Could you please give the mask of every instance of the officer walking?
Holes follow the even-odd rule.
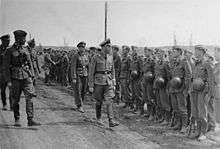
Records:
[[[19,119],[20,119],[19,106],[20,97],[22,92],[24,93],[26,102],[26,111],[28,123],[28,126],[40,125],[40,123],[33,121],[34,113],[32,98],[36,96],[35,91],[33,85],[33,81],[32,79],[34,74],[31,60],[30,55],[27,48],[24,45],[26,41],[26,37],[27,33],[24,31],[20,30],[16,30],[15,32],[14,30],[15,43],[6,51],[5,60],[4,58],[5,72],[5,80],[7,81],[7,85],[12,87],[11,88],[11,97],[13,101],[13,107],[15,123],[15,126],[21,126]]]
[[[77,44],[78,52],[72,57],[70,66],[71,74],[72,86],[74,90],[75,103],[78,111],[84,113],[83,104],[83,103],[87,89],[88,79],[88,74],[89,58],[85,50],[86,44],[85,42],[81,42]]]
[[[6,83],[4,75],[4,69],[3,60],[5,56],[5,54],[9,45],[10,41],[10,37],[7,33],[7,35],[4,35],[0,37],[1,42],[2,44],[0,46],[0,84],[1,94],[1,98],[3,106],[3,109],[1,110],[7,110],[6,94],[7,81]],[[11,103],[10,101],[10,106],[12,106]]]
[[[102,49],[99,54],[95,55],[92,59],[89,69],[89,91],[94,93],[93,94],[94,98],[96,101],[96,116],[98,123],[102,124],[101,117],[101,111],[103,102],[106,104],[107,108],[107,113],[109,121],[109,127],[114,127],[119,125],[119,123],[118,123],[113,120],[113,116],[112,101],[115,95],[114,91],[115,91],[116,80],[115,79],[115,71],[114,66],[113,57],[114,56],[110,55],[112,49],[110,39],[108,39],[103,42],[100,45]]]

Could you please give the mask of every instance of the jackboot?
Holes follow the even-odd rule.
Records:
[[[171,129],[176,130],[180,130],[181,128],[181,122],[180,117],[176,117],[176,123],[174,127]]]
[[[180,133],[186,134],[188,130],[188,129],[187,125],[188,121],[187,115],[183,115],[185,116],[182,116],[181,121],[182,125],[181,128]]]
[[[41,124],[40,123],[35,121],[32,119],[28,119],[28,126],[40,126]]]

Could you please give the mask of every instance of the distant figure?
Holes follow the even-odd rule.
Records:
[[[39,65],[38,56],[34,48],[35,48],[35,41],[36,40],[32,39],[26,43],[28,43],[28,46],[27,47],[30,53],[32,63],[34,71],[34,75],[35,77],[33,81],[35,87],[36,83],[36,80],[41,72]]]
[[[6,52],[10,42],[10,36],[8,35],[4,35],[0,37],[0,39],[2,43],[0,46],[0,84],[1,94],[1,98],[3,106],[3,110],[7,110],[6,94],[6,91],[7,83],[5,79],[4,73],[4,69],[3,60],[5,56]],[[12,108],[11,102],[10,101],[11,110]]]

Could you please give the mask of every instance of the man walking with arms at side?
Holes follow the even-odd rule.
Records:
[[[77,45],[78,51],[71,59],[70,69],[71,73],[72,86],[74,90],[75,103],[78,111],[84,113],[83,104],[83,103],[87,89],[88,77],[88,72],[89,58],[85,50],[86,44],[85,42],[81,42]]]
[[[107,108],[107,113],[109,121],[109,127],[114,127],[119,125],[118,123],[113,120],[113,109],[112,105],[113,101],[112,101],[115,95],[114,91],[115,91],[116,80],[115,79],[115,73],[113,57],[114,56],[110,55],[112,49],[110,40],[108,39],[100,44],[102,51],[98,54],[92,58],[89,69],[89,91],[92,92],[96,101],[96,116],[98,123],[102,124],[101,117],[101,111],[103,102],[106,104]]]
[[[15,123],[15,126],[20,127],[21,125],[19,120],[20,118],[19,105],[21,93],[23,92],[25,96],[26,104],[26,111],[28,123],[28,126],[36,126],[41,124],[37,122],[33,121],[34,113],[32,98],[36,96],[35,91],[33,85],[33,80],[34,74],[31,60],[30,55],[27,48],[24,46],[26,41],[26,37],[27,33],[21,30],[17,30],[13,32],[15,37],[15,43],[6,51],[5,60],[4,58],[5,72],[5,78],[7,82],[8,86],[11,86],[11,97],[13,101],[13,107]]]

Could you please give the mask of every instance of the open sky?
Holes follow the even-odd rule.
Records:
[[[189,45],[190,34],[192,34],[193,44],[219,45],[220,41],[220,15],[219,11],[220,7],[220,0],[147,0],[143,1],[131,0],[123,0],[119,1],[113,0],[108,1],[108,36],[114,44],[124,44],[142,46],[158,46],[173,45],[173,33],[175,32],[178,44],[185,45]],[[97,45],[104,39],[104,1],[84,0],[4,0],[0,0],[1,9],[0,10],[0,34],[9,33],[17,29],[23,29],[30,33],[36,39],[37,43],[42,43],[42,45],[52,45],[63,46],[65,37],[67,43],[74,46],[80,41],[84,41],[88,43],[88,46]]]

